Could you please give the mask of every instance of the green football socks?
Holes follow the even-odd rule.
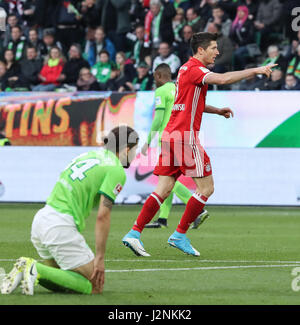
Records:
[[[176,181],[174,186],[173,191],[180,200],[185,204],[187,204],[187,203],[192,196],[192,194],[188,188],[180,182],[178,181]]]
[[[160,212],[159,219],[167,219],[169,214],[172,207],[172,202],[174,194],[173,191],[172,191],[170,195],[165,199],[163,203],[160,207]]]
[[[83,276],[76,272],[67,270],[63,270],[45,265],[40,263],[36,263],[36,266],[38,274],[38,278],[39,284],[53,291],[62,292],[74,292],[86,294],[91,294],[92,290],[92,285],[90,281]]]

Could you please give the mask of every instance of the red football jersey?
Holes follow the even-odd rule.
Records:
[[[198,137],[203,113],[205,106],[205,101],[208,85],[204,83],[205,78],[210,72],[197,58],[192,58],[181,67],[178,73],[176,84],[176,89],[175,100],[170,119],[162,135],[162,141],[170,141],[182,142],[192,144],[199,143],[199,139]]]

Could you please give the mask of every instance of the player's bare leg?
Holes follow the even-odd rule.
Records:
[[[197,187],[196,191],[188,202],[186,208],[177,228],[175,232],[169,237],[168,242],[171,246],[179,249],[185,253],[195,256],[200,256],[200,253],[191,245],[189,240],[186,236],[186,233],[189,228],[191,223],[193,223],[202,211],[204,207],[209,196],[211,196],[214,190],[214,184],[212,175],[200,178],[197,177],[193,179]]]
[[[171,176],[160,176],[157,185],[154,192],[149,196],[144,204],[142,209],[139,215],[136,220],[134,225],[130,231],[124,236],[122,240],[123,244],[131,249],[136,255],[141,256],[150,256],[145,250],[143,244],[140,239],[141,232],[142,232],[146,224],[148,224],[153,218],[166,198],[170,195],[175,183],[175,177]]]
[[[198,177],[193,178],[194,181],[196,185],[196,193],[199,195],[203,195],[207,197],[209,197],[213,194],[214,190],[214,183],[213,176],[211,175],[208,176],[200,178]]]

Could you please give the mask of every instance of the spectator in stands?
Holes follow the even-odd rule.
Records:
[[[297,34],[297,37],[294,39],[292,41],[288,49],[288,51],[286,55],[286,56],[289,61],[295,56],[297,52],[297,48],[300,44],[300,29]]]
[[[150,56],[146,56],[144,62],[149,66],[147,67],[152,67],[153,63],[152,56],[148,55]]]
[[[176,10],[176,14],[173,19],[172,22],[172,26],[174,33],[174,40],[176,43],[180,43],[182,40],[182,32],[183,28],[186,24],[185,15],[185,13],[183,9],[178,7]]]
[[[3,7],[9,15],[12,14],[14,14],[17,18],[19,23],[22,24],[23,22],[22,18],[24,11],[24,4],[27,2],[23,0],[6,0],[1,2],[4,2]]]
[[[20,62],[21,74],[20,83],[20,87],[26,88],[30,91],[34,85],[35,87],[39,82],[38,75],[42,68],[43,64],[42,60],[38,57],[37,51],[35,47],[33,46],[28,46],[26,49],[26,58],[21,60]]]
[[[113,66],[111,69],[110,77],[106,82],[102,83],[100,83],[100,86],[101,90],[112,91],[125,91],[130,90],[124,81],[124,77],[121,76],[121,74],[120,70],[117,66]]]
[[[273,71],[269,79],[265,80],[262,81],[262,86],[258,89],[263,90],[280,90],[282,87],[284,78],[283,77],[283,72],[279,69],[277,69]]]
[[[135,64],[137,67],[139,63],[145,60],[145,57],[151,54],[151,51],[149,47],[145,47],[144,42],[145,30],[143,25],[138,25],[135,29],[136,41],[134,42],[133,49],[133,53],[132,57],[135,62]]]
[[[281,89],[284,90],[300,90],[300,79],[296,78],[293,74],[286,74],[285,80],[284,84],[283,84]]]
[[[245,6],[239,6],[237,9],[237,13],[235,18],[232,24],[230,33],[230,37],[235,47],[234,54],[234,70],[242,70],[246,66],[249,56],[247,45],[254,42],[254,27],[253,23],[249,18],[249,9]]]
[[[172,53],[170,45],[166,42],[161,42],[163,43],[160,43],[158,52],[159,54],[160,55],[156,56],[153,62],[153,71],[155,71],[155,69],[159,64],[164,63],[168,64],[170,67],[172,74],[172,78],[175,78],[178,70],[181,64],[180,59],[173,53]]]
[[[98,62],[91,68],[91,72],[96,78],[99,83],[104,83],[108,81],[110,77],[112,67],[114,65],[112,61],[110,61],[109,53],[108,51],[104,49],[100,51],[99,56],[99,62]]]
[[[224,0],[218,0],[218,5],[222,7],[222,8],[228,15],[231,20],[235,19],[237,7],[241,6],[245,6],[248,8],[249,14],[248,19],[253,21],[256,16],[257,11],[258,7],[258,1],[256,0],[236,0],[232,1]]]
[[[144,23],[145,17],[149,9],[149,6],[150,0],[143,1],[141,0],[132,0],[130,11],[131,20],[134,26],[139,25]]]
[[[12,28],[18,25],[18,20],[17,15],[13,14],[9,14],[7,17],[7,21],[6,28],[4,35],[3,47],[4,46],[6,48],[9,42],[10,40],[11,42],[11,32]]]
[[[25,57],[26,38],[22,35],[22,30],[20,26],[16,26],[11,28],[11,42],[10,40],[6,48],[11,50],[14,52],[15,60],[18,61]]]
[[[212,17],[208,19],[208,21],[204,30],[205,31],[209,30],[208,29],[208,24],[212,22],[213,23],[219,25],[221,25],[222,29],[222,33],[223,35],[228,37],[230,33],[231,27],[232,22],[228,16],[224,11],[221,6],[217,5],[214,5],[212,8]]]
[[[42,56],[42,52],[47,52],[46,46],[45,45],[42,40],[40,40],[38,36],[38,32],[36,28],[30,28],[28,34],[28,45],[26,46],[35,47],[37,52],[37,56],[41,58]]]
[[[54,24],[56,32],[56,36],[57,40],[61,43],[64,55],[66,55],[70,47],[73,43],[79,43],[84,36],[82,25],[80,23],[82,17],[76,6],[76,2],[59,0],[55,8],[55,20]]]
[[[259,5],[257,13],[256,20],[254,21],[254,25],[257,30],[260,33],[261,37],[260,45],[263,50],[267,48],[270,43],[270,34],[276,30],[278,30],[280,19],[282,6],[278,0],[262,0]]]
[[[97,0],[96,5],[98,11],[99,9],[100,13],[100,19],[98,25],[102,26],[107,37],[111,40],[113,40],[115,36],[115,34],[117,23],[117,12],[115,8],[112,4],[110,0]]]
[[[110,1],[112,5],[115,9],[117,13],[117,23],[116,27],[114,41],[113,39],[116,49],[116,51],[122,51],[126,50],[126,35],[131,29],[131,24],[129,11],[130,11],[131,4],[131,0],[110,0]]]
[[[223,35],[222,30],[222,26],[218,24],[211,22],[212,23],[208,23],[207,30],[208,32],[212,33],[216,33],[219,35],[217,40],[219,55],[216,57],[214,66],[212,69],[213,72],[219,73],[223,73],[229,70],[231,70],[232,60],[233,51],[234,49],[231,41],[229,37]]]
[[[36,16],[36,11],[35,13],[36,5],[35,6],[36,2],[35,0],[26,0],[28,1],[23,1],[24,3],[22,19],[23,21],[23,25],[27,27],[28,28],[30,28],[36,25],[37,25]]]
[[[69,58],[68,59],[64,65],[62,72],[57,80],[61,83],[67,84],[67,85],[71,86],[75,86],[78,79],[80,70],[84,67],[88,68],[89,70],[90,66],[89,64],[84,58],[83,60],[82,54],[81,47],[80,45],[75,43],[76,44],[72,44],[69,50],[68,54]]]
[[[174,34],[172,26],[172,21],[176,13],[173,3],[166,0],[150,0],[150,9],[147,14],[145,18],[145,41],[148,47],[151,44],[155,54],[161,42],[167,42],[170,44],[172,44],[174,40]]]
[[[100,57],[99,54],[102,50],[106,50],[109,54],[110,60],[113,61],[115,60],[115,56],[116,52],[114,44],[112,43],[110,39],[106,37],[103,27],[99,26],[100,27],[97,27],[95,31],[94,40],[88,40],[85,47],[85,53],[90,66],[93,66],[97,62]]]
[[[205,24],[205,20],[203,19],[198,15],[196,10],[192,7],[187,10],[186,15],[187,24],[192,27],[194,33],[202,32],[204,30]]]
[[[84,67],[80,69],[79,76],[77,82],[76,81],[77,90],[82,91],[96,91],[100,90],[100,86],[95,77],[91,73],[89,68]]]
[[[293,74],[296,78],[300,79],[300,43],[297,48],[297,52],[293,59],[289,62],[288,67],[286,73],[289,74]]]
[[[6,71],[7,85],[9,88],[13,88],[17,87],[17,83],[20,77],[20,73],[21,73],[19,64],[15,59],[14,53],[13,50],[9,49],[4,52],[4,61],[6,65]]]
[[[8,83],[6,71],[7,71],[6,68],[6,64],[2,61],[0,61],[0,91],[5,91],[8,85],[6,84]]]
[[[248,18],[250,21],[254,21],[256,17],[258,8],[258,2],[255,0],[241,0],[238,2],[238,6],[246,6],[248,9],[249,15],[248,13]]]
[[[287,61],[285,57],[281,54],[280,55],[279,49],[277,45],[270,45],[267,50],[267,54],[268,56],[262,64],[263,65],[274,64],[278,64],[278,66],[273,69],[279,69],[282,71],[286,71],[287,67]]]
[[[178,9],[183,9],[185,13],[192,5],[192,2],[194,1],[190,0],[174,0],[174,6],[176,9],[180,8]]]
[[[32,88],[33,91],[52,91],[56,89],[60,85],[59,78],[63,69],[65,63],[65,59],[63,56],[62,52],[59,48],[54,46],[50,49],[49,54],[49,58],[45,62],[38,76],[38,77],[41,82],[42,83]]]
[[[177,48],[178,56],[181,62],[181,64],[183,64],[189,60],[190,56],[192,56],[191,48],[190,43],[191,38],[193,34],[193,30],[191,26],[189,25],[185,25],[183,29],[183,40],[179,43]]]
[[[234,89],[239,90],[251,91],[255,90],[259,90],[259,88],[257,87],[261,86],[262,81],[261,80],[257,75],[250,77],[239,82]],[[254,68],[256,67],[256,64],[252,63],[245,66],[245,69]]]
[[[194,6],[198,14],[204,22],[204,26],[206,26],[208,19],[212,17],[212,7],[216,4],[216,0],[196,0],[194,4]]]
[[[44,59],[47,55],[48,57],[49,52],[52,47],[57,47],[61,50],[62,50],[62,46],[60,42],[55,40],[55,30],[52,28],[47,28],[43,30],[43,43],[44,45],[41,49],[41,55]]]
[[[120,76],[123,77],[125,82],[132,82],[132,81],[136,75],[136,70],[131,60],[126,58],[126,56],[124,52],[121,51],[116,54],[116,64],[120,71]]]
[[[150,68],[145,62],[141,62],[138,67],[137,70],[137,77],[133,80],[132,84],[129,84],[131,90],[134,91],[143,91],[152,90],[153,88],[153,77],[151,73],[150,75]]]
[[[35,21],[36,25],[40,27],[42,29],[47,29],[52,28],[57,25],[56,24],[57,12],[57,7],[60,0],[50,1],[40,0],[36,0],[35,3]]]
[[[97,9],[96,4],[96,0],[85,0],[81,2],[80,6],[80,13],[82,17],[81,21],[85,27],[93,29],[96,29],[100,22],[101,17],[100,16],[100,11]]]

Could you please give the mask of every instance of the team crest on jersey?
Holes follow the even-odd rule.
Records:
[[[210,72],[210,70],[204,67],[199,67],[199,68],[202,72],[206,73]]]
[[[211,166],[208,162],[208,164],[206,164],[205,169],[206,172],[210,172],[211,170]]]
[[[156,106],[161,105],[161,97],[159,96],[155,98],[155,102]]]
[[[115,195],[118,195],[121,191],[123,187],[122,186],[122,185],[118,183],[114,189],[113,192]]]

